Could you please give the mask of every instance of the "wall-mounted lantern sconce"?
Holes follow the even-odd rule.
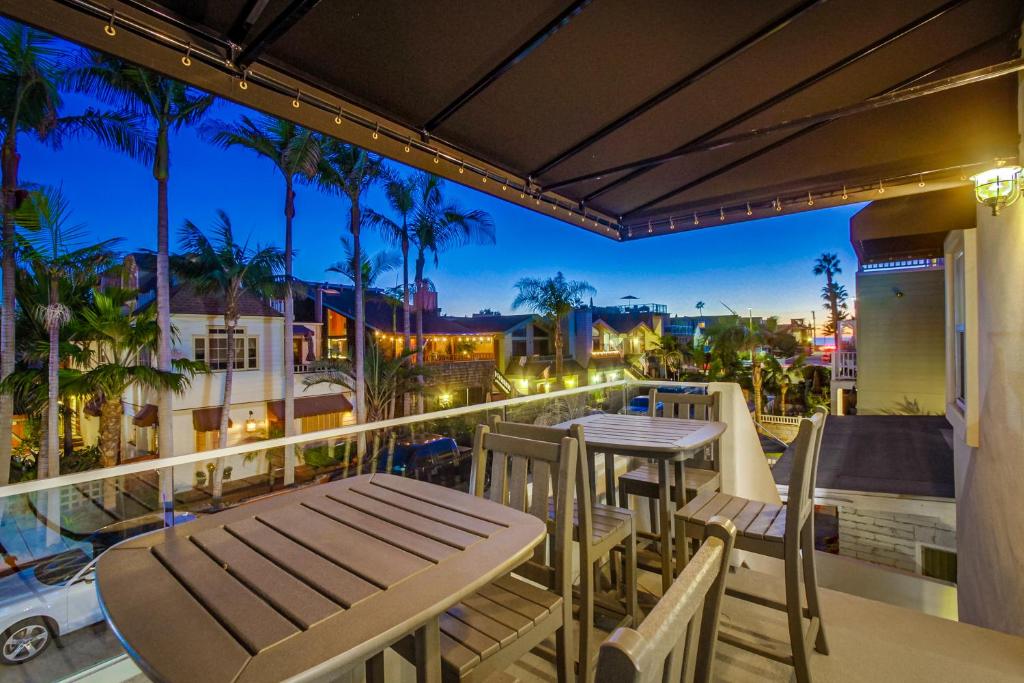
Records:
[[[245,422],[245,433],[254,433],[257,426],[253,411],[250,410],[247,418]]]
[[[991,208],[993,217],[997,215],[1001,209],[1012,204],[1020,197],[1021,191],[1020,182],[1021,166],[1007,166],[1001,164],[995,168],[980,173],[972,177],[975,185],[975,193],[977,201],[981,204]]]

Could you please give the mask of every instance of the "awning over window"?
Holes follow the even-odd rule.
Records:
[[[158,424],[158,407],[153,404],[145,404],[134,416],[132,421],[135,426],[140,427],[151,427]]]
[[[353,407],[349,400],[343,395],[339,393],[326,395],[295,398],[295,418],[302,418],[326,414],[352,411]],[[284,400],[268,402],[267,407],[271,418],[277,421],[284,421]]]
[[[303,325],[295,324],[293,327],[293,336],[301,336],[310,337],[315,336],[315,333],[309,328]]]
[[[192,412],[194,429],[201,432],[212,431],[219,431],[221,416],[222,407],[211,407],[209,408],[194,409]],[[228,424],[229,427],[233,426],[233,422],[229,417]]]

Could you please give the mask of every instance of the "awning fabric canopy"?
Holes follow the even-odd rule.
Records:
[[[151,404],[146,404],[135,414],[132,420],[133,424],[138,427],[151,427],[158,424],[158,406]]]
[[[293,328],[293,336],[297,335],[300,336],[310,337],[315,336],[315,333],[308,327],[298,324],[294,324],[292,330]]]
[[[214,407],[195,409],[192,412],[194,430],[198,432],[219,431],[222,409],[222,407]],[[229,417],[228,424],[229,428],[233,426],[233,422]]]
[[[1019,3],[1014,0],[811,0],[688,2],[673,0],[538,0],[534,2],[413,3],[400,0],[293,0],[197,2],[193,0],[0,0],[0,12],[85,44],[148,66],[243,104],[294,121],[610,238],[631,239],[953,186],[998,158],[1016,156],[1016,76],[1005,76],[820,124],[799,127],[629,170],[610,169],[787,120],[857,104],[870,97],[1004,61],[1014,56]],[[105,32],[113,7],[115,37]]]
[[[295,417],[296,419],[326,414],[348,412],[352,411],[353,406],[343,394],[331,394],[296,398],[294,404]],[[267,409],[272,419],[276,421],[284,421],[284,400],[267,402]]]

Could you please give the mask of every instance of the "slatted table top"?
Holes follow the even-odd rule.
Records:
[[[384,474],[366,475],[288,493],[126,541],[104,554],[98,564],[98,591],[105,616],[126,649],[147,675],[158,681],[273,681],[343,669],[360,661],[410,633],[467,596],[525,561],[546,532],[543,523],[534,517],[470,495],[423,482]]]
[[[727,425],[723,422],[602,413],[577,418],[558,424],[559,428],[567,428],[574,424],[584,425],[584,437],[589,447],[610,450],[620,454],[641,452],[650,457],[670,457],[686,454],[703,447],[717,439],[725,432]]]

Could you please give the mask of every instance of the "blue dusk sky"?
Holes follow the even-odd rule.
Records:
[[[644,302],[666,303],[673,314],[695,314],[694,303],[703,299],[707,315],[728,313],[721,302],[745,314],[808,318],[815,309],[820,323],[825,318],[819,294],[822,282],[810,272],[815,258],[826,250],[838,253],[845,271],[838,279],[852,293],[856,259],[849,241],[849,219],[863,204],[788,215],[625,243],[619,243],[450,182],[446,192],[464,206],[489,211],[496,223],[497,245],[465,247],[442,255],[438,270],[430,266],[428,275],[438,287],[440,304],[447,313],[461,315],[489,307],[509,314],[515,294],[514,283],[523,276],[545,277],[561,270],[568,278],[588,281],[596,288],[595,305],[617,304],[627,294]],[[155,248],[155,184],[150,169],[88,140],[72,141],[56,152],[22,135],[22,181],[61,186],[72,206],[74,221],[85,223],[96,240],[121,237],[120,249]],[[204,142],[195,131],[184,131],[172,139],[169,201],[173,251],[181,224],[188,218],[202,227],[213,225],[217,208],[228,212],[240,238],[250,234],[254,242],[283,244],[283,182],[269,163],[241,150],[223,151]],[[309,280],[328,279],[325,268],[342,257],[338,236],[347,230],[348,207],[344,200],[306,187],[299,187],[295,225],[296,275]],[[220,101],[211,113],[214,119],[231,120],[246,110]],[[68,113],[100,105],[83,96],[68,95],[65,102]],[[381,211],[387,208],[380,191],[373,191],[365,202]],[[365,240],[371,250],[385,248],[379,238],[370,232]],[[400,271],[384,277],[383,286],[401,283]]]

